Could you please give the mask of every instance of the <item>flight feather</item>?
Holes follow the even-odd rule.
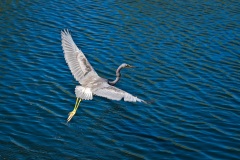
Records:
[[[68,30],[64,30],[61,32],[62,44],[65,59],[71,71],[71,72],[76,80],[79,81],[80,84],[83,84],[88,78],[93,77],[98,77],[97,73],[95,71],[88,61],[84,54],[83,53],[76,45],[73,40],[71,35]]]

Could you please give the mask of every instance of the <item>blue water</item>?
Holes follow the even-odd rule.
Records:
[[[240,38],[240,2],[236,0],[221,1],[217,0],[200,1],[194,0],[166,0],[114,1],[110,0],[102,1],[90,1],[73,0],[68,2],[63,0],[41,1],[34,0],[30,1],[5,0],[0,2],[0,131],[0,159],[133,159],[187,159],[239,159],[240,155]],[[115,79],[115,69],[123,62],[139,67],[135,69],[126,69],[122,71],[122,78],[116,86],[136,96],[149,102],[151,104],[130,103],[122,101],[113,101],[95,96],[92,101],[83,101],[70,123],[65,123],[69,112],[73,109],[75,102],[74,88],[78,84],[71,74],[64,59],[61,46],[60,31],[66,28],[70,30],[74,40],[81,49],[100,76],[110,79]]]

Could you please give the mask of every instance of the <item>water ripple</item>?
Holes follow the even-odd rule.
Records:
[[[240,67],[239,11],[240,3],[234,0],[228,1],[184,1],[180,0],[168,1],[75,1],[13,1],[0,1],[0,36],[0,109],[0,144],[0,159],[129,159],[184,159],[238,159],[240,151],[239,147],[240,137],[239,133],[240,93],[239,71]],[[74,88],[77,84],[70,72],[64,59],[61,47],[60,30],[69,28],[74,40],[84,53],[100,76],[110,79],[115,79],[115,69],[123,62],[138,67],[130,70],[123,70],[121,80],[116,86],[149,102],[147,105],[113,101],[96,96],[92,101],[83,101],[76,115],[70,123],[66,123],[67,114],[72,110],[75,102]]]

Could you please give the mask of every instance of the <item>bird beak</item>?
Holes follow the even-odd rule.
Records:
[[[137,68],[134,66],[129,65],[126,67],[131,68]]]

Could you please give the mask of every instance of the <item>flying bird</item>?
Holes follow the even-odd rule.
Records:
[[[76,86],[75,91],[76,97],[76,101],[74,109],[69,113],[69,117],[67,118],[67,122],[69,122],[75,114],[81,101],[84,100],[92,100],[94,95],[107,98],[112,100],[116,100],[118,101],[122,99],[129,102],[142,102],[146,103],[146,102],[114,86],[119,80],[121,76],[120,71],[124,68],[130,68],[134,67],[125,63],[121,64],[116,71],[116,79],[112,81],[103,78],[98,75],[89,62],[83,53],[76,45],[73,40],[71,35],[68,30],[61,31],[62,46],[65,60],[69,67],[71,72],[74,77],[81,85]]]

